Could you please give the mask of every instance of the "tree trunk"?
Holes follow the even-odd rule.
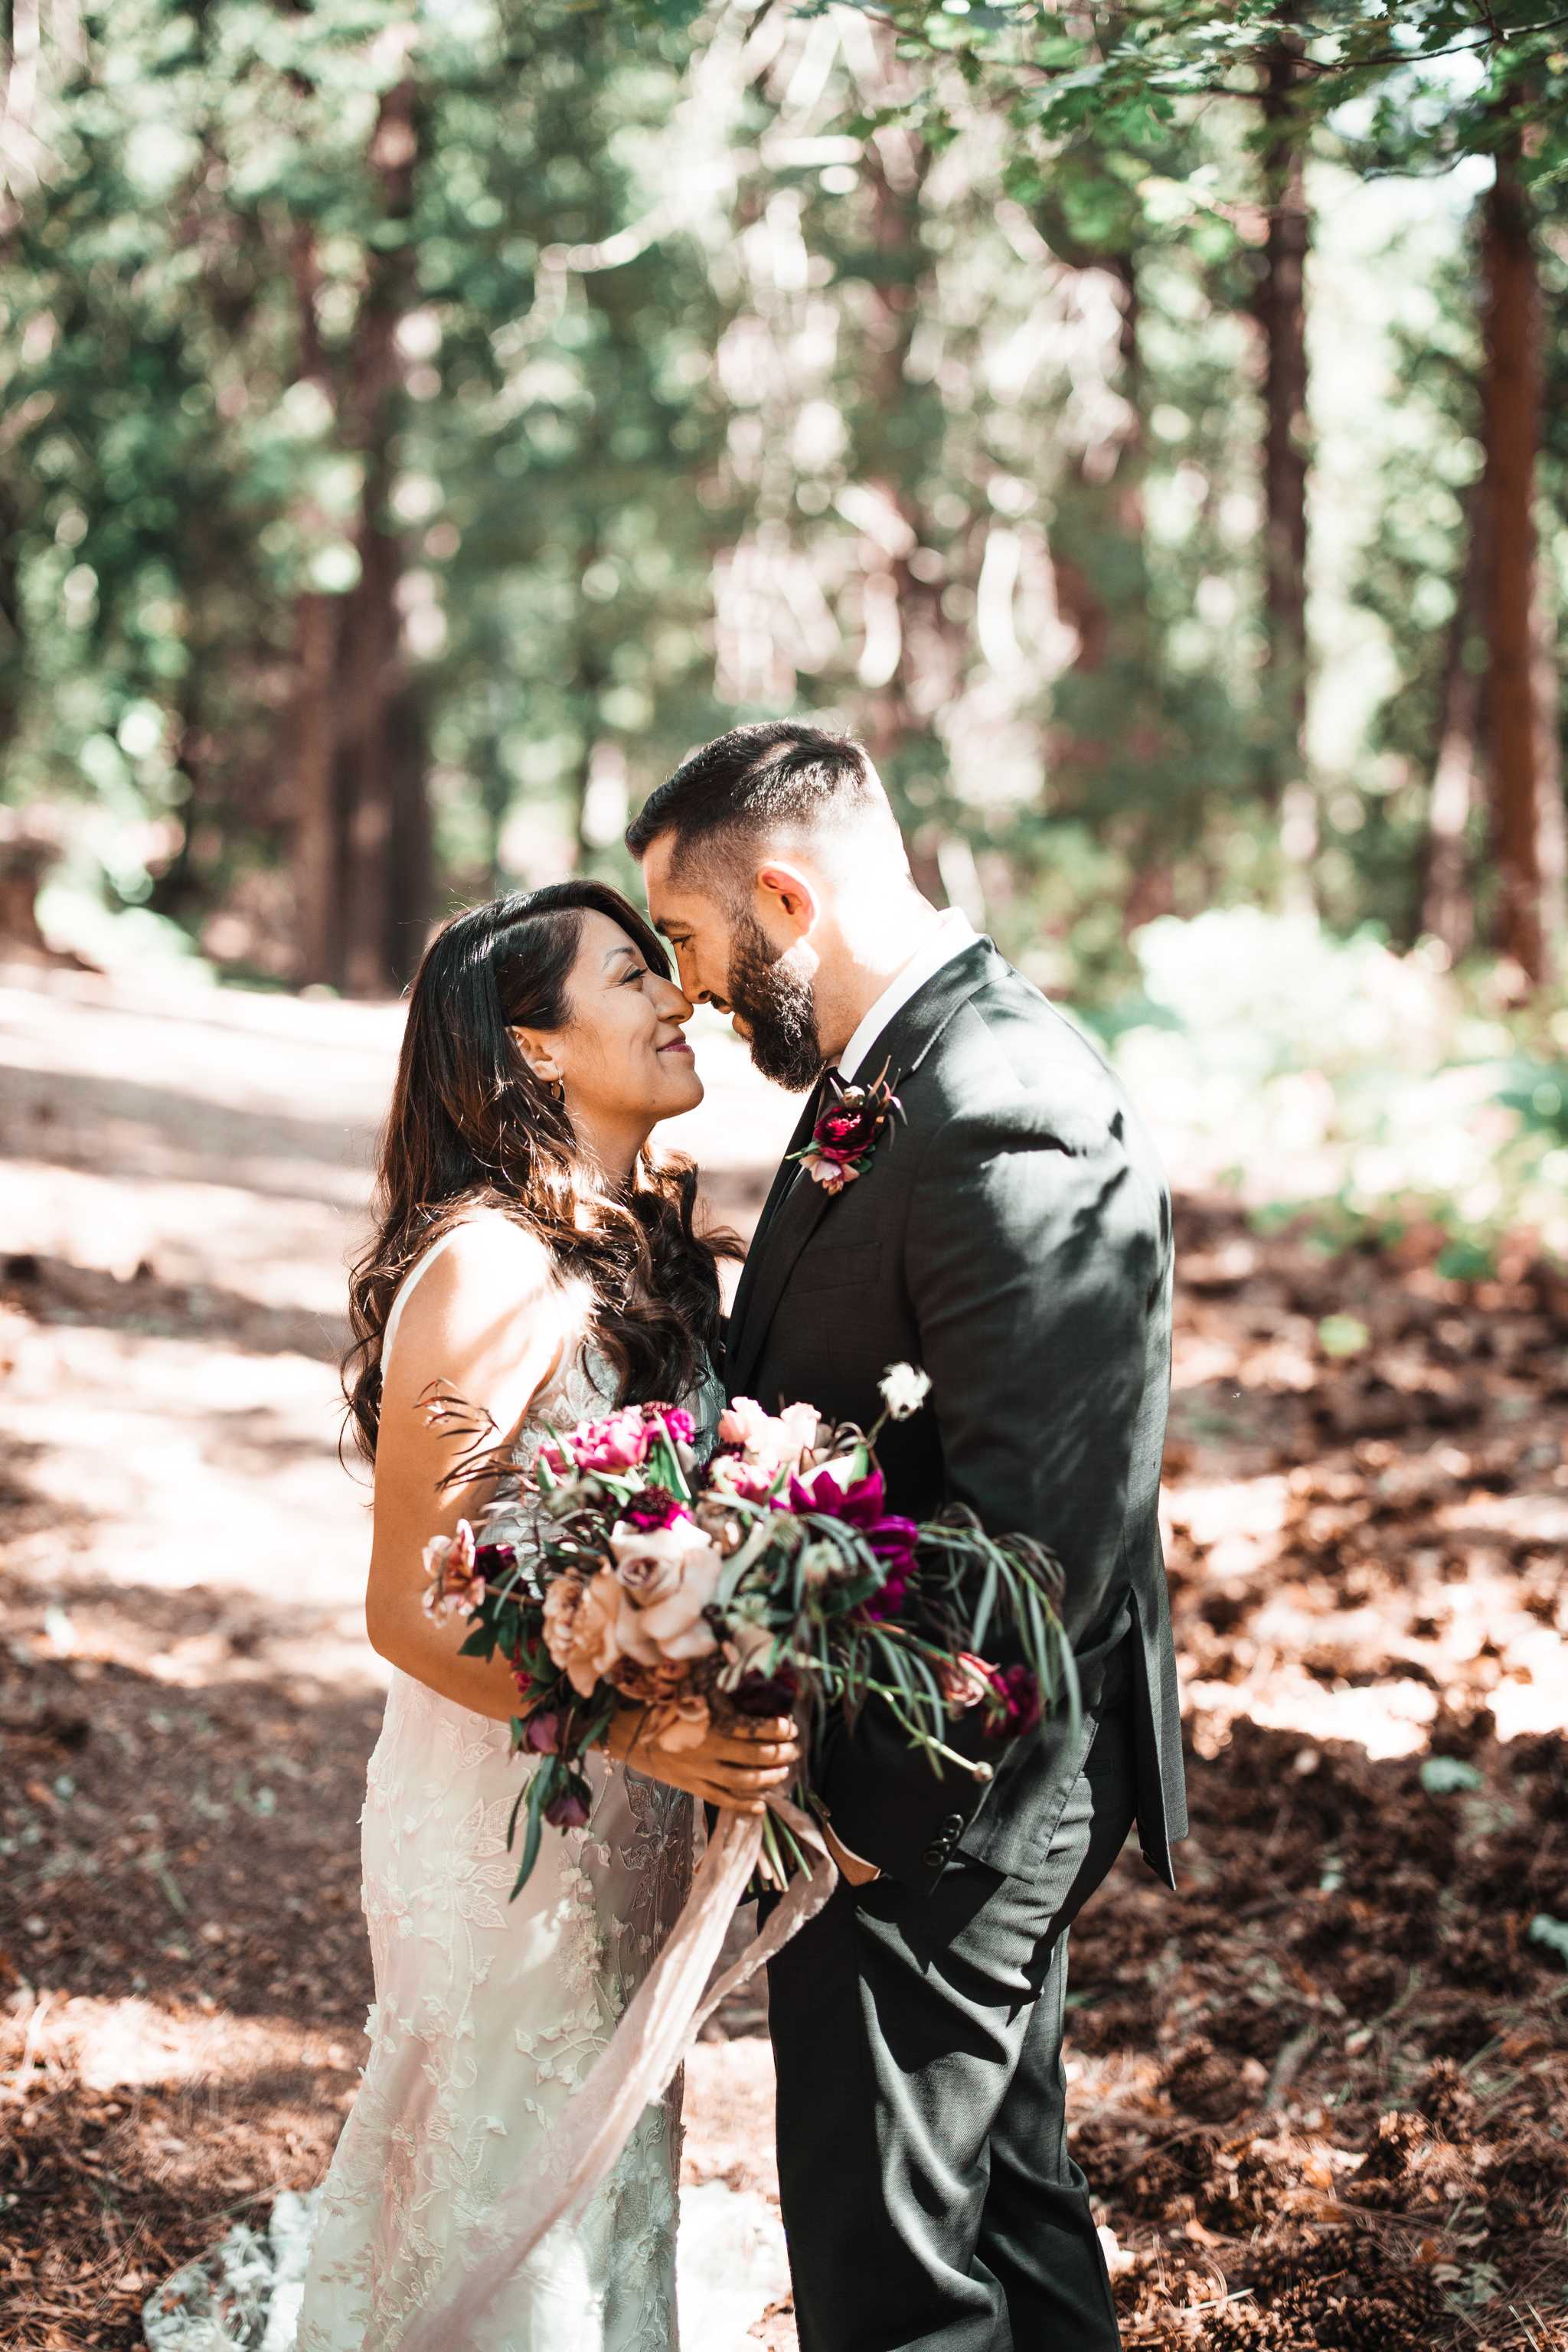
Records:
[[[1481,675],[1473,655],[1485,571],[1484,547],[1485,512],[1478,484],[1465,498],[1462,515],[1463,559],[1456,606],[1445,652],[1440,700],[1437,751],[1429,788],[1427,833],[1419,877],[1415,932],[1438,940],[1456,961],[1470,949],[1474,931],[1474,897],[1466,837],[1471,814],[1479,797],[1478,770],[1482,728]]]
[[[1499,148],[1495,181],[1484,203],[1482,229],[1485,352],[1483,378],[1484,502],[1486,543],[1487,724],[1493,835],[1499,875],[1496,944],[1535,987],[1549,978],[1562,898],[1562,818],[1552,732],[1552,697],[1542,688],[1548,671],[1537,586],[1533,505],[1542,394],[1541,293],[1529,196],[1519,177],[1520,133],[1512,127]]]
[[[865,691],[863,732],[873,761],[885,774],[896,771],[906,746],[931,730],[934,709],[918,707],[912,688],[918,673],[928,691],[936,682],[930,666],[953,667],[954,631],[942,610],[943,581],[921,577],[910,565],[926,535],[924,519],[908,478],[885,461],[867,477],[887,517],[880,533],[868,530],[861,540],[866,626],[859,677]],[[931,266],[921,241],[923,185],[932,157],[915,133],[887,130],[866,146],[866,180],[871,202],[870,236],[879,267],[868,282],[873,325],[868,379],[871,404],[884,423],[910,413],[910,393],[905,372],[921,307],[921,289]],[[921,890],[939,904],[946,902],[941,829],[931,821],[907,835],[911,868]],[[880,50],[885,84],[881,101],[904,87],[907,69],[896,64],[889,42]],[[909,142],[901,154],[887,142],[901,139]]]
[[[404,659],[399,590],[405,563],[401,536],[392,526],[393,449],[403,378],[395,335],[414,292],[414,248],[405,241],[367,247],[367,281],[355,336],[349,435],[364,465],[357,542],[361,577],[342,603],[338,684],[337,797],[342,814],[343,850],[342,982],[353,993],[374,994],[395,989],[410,974],[421,953],[432,881],[423,733],[415,688]],[[405,231],[412,214],[418,145],[417,90],[411,70],[382,97],[369,159],[381,188],[383,223]]]
[[[1144,762],[1157,757],[1157,731],[1144,698],[1156,668],[1152,646],[1145,533],[1146,456],[1141,289],[1132,256],[1113,252],[1101,257],[1072,260],[1073,268],[1104,269],[1116,282],[1118,312],[1117,357],[1124,411],[1121,425],[1079,458],[1073,469],[1073,506],[1079,509],[1075,541],[1087,561],[1052,546],[1058,609],[1080,638],[1076,670],[1091,675],[1111,661],[1131,700],[1118,699],[1129,752]],[[1093,740],[1070,757],[1089,769],[1102,764],[1110,746],[1102,726],[1096,726]]]
[[[1307,774],[1305,744],[1308,686],[1307,590],[1307,474],[1308,375],[1305,305],[1305,267],[1310,243],[1310,218],[1306,201],[1304,131],[1296,100],[1301,46],[1292,37],[1274,42],[1264,54],[1262,168],[1268,218],[1263,269],[1255,308],[1264,348],[1265,603],[1268,730],[1261,786],[1266,800],[1281,816],[1281,844],[1288,861],[1304,879],[1318,848],[1316,803]]]
[[[336,769],[337,717],[335,693],[342,608],[341,597],[306,590],[296,599],[291,725],[292,870],[297,927],[297,970],[300,982],[341,984],[340,921],[344,869]],[[334,394],[314,308],[319,276],[313,223],[302,220],[293,225],[289,257],[295,289],[300,380],[315,383],[330,402]]]
[[[299,976],[301,982],[341,984],[340,921],[344,860],[337,794],[335,691],[342,598],[306,591],[297,598],[294,618],[294,668],[292,719],[293,875],[297,923]]]

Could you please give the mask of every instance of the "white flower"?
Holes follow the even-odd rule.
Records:
[[[897,1421],[909,1418],[921,1409],[932,1386],[930,1375],[921,1369],[906,1362],[893,1365],[886,1372],[879,1384],[879,1391],[892,1418]]]

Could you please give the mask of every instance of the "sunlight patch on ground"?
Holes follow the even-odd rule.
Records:
[[[1523,1493],[1495,1495],[1477,1492],[1439,1509],[1436,1516],[1436,1525],[1458,1534],[1481,1529],[1549,1545],[1568,1544],[1568,1493]]]
[[[678,2298],[682,2335],[702,2352],[745,2352],[758,2315],[788,2293],[790,2273],[779,2210],[754,2189],[734,2189],[721,2180],[681,2189],[677,2262]]]
[[[1279,1669],[1270,1674],[1266,1685],[1201,1681],[1187,1685],[1186,1695],[1195,1714],[1194,1744],[1204,1755],[1218,1754],[1235,1720],[1245,1719],[1270,1728],[1297,1732],[1309,1740],[1359,1745],[1373,1761],[1401,1757],[1423,1750],[1437,1707],[1437,1696],[1426,1684],[1406,1678],[1366,1685],[1328,1688],[1291,1670]]]
[[[79,1995],[58,2002],[47,1990],[38,1994],[27,2038],[31,2059],[68,2065],[84,2088],[96,2092],[203,2083],[218,2084],[292,2068],[352,2067],[359,2063],[359,2053],[300,2027],[286,2016],[239,2019],[220,2011],[209,2015],[169,2009],[142,1998],[102,1999]]]
[[[1165,1495],[1163,1507],[1169,1527],[1185,1529],[1194,1546],[1204,1553],[1208,1571],[1217,1579],[1249,1575],[1272,1563],[1278,1557],[1289,1502],[1289,1479],[1281,1475],[1189,1486]]]
[[[372,1125],[384,1109],[385,1079],[396,1054],[405,1015],[401,1003],[330,1003],[234,988],[199,1002],[137,991],[132,982],[51,972],[46,985],[0,985],[0,1038],[10,1067],[75,1078],[121,1082],[130,1072],[147,1073],[146,1083],[226,1109],[292,1113],[302,1099],[330,1103],[342,1124]]]
[[[1173,1394],[1202,1388],[1215,1381],[1237,1381],[1241,1353],[1234,1340],[1210,1339],[1186,1335],[1174,1352],[1172,1377]]]
[[[344,1263],[362,1228],[366,1180],[361,1170],[323,1168],[306,1183],[297,1162],[226,1164],[224,1181],[194,1181],[127,1171],[112,1177],[59,1165],[40,1157],[10,1160],[0,1165],[0,1223],[8,1253],[26,1251],[98,1270],[128,1284],[146,1266],[163,1282],[206,1287],[273,1309],[299,1307],[339,1320],[343,1311]]]
[[[199,1584],[319,1607],[359,1605],[369,1548],[364,1493],[338,1465],[335,1438],[341,1407],[332,1368],[292,1355],[237,1355],[193,1340],[67,1328],[33,1333],[7,1392],[7,1425],[31,1492],[71,1517],[90,1499],[90,1516],[78,1516],[68,1540],[19,1549],[18,1560],[47,1573],[97,1574],[117,1584],[177,1590]]]

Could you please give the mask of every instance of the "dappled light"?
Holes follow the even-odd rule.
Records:
[[[1188,1717],[1195,1820],[1174,1904],[1128,1858],[1075,1930],[1071,2057],[1078,2118],[1134,2343],[1217,2324],[1276,2251],[1312,2309],[1329,2308],[1351,2229],[1412,2305],[1411,2347],[1517,2238],[1527,2286],[1560,2186],[1546,2124],[1566,1979],[1531,1922],[1563,1917],[1563,1557],[1568,1503],[1557,1378],[1563,1297],[1549,1271],[1483,1285],[1435,1272],[1436,1235],[1416,1253],[1325,1255],[1310,1213],[1272,1232],[1211,1192],[1180,1205],[1177,1342],[1163,1512]],[[247,999],[213,999],[181,1083],[213,1121],[179,1128],[180,1174],[156,1175],[157,1138],[130,1165],[77,1169],[108,1186],[135,1179],[149,1271],[112,1272],[92,1221],[68,1234],[58,1191],[30,1194],[0,1281],[8,1373],[6,1782],[8,2122],[17,2151],[12,2192],[53,2219],[7,2282],[44,2345],[126,2344],[140,2293],[274,2192],[318,2179],[353,2086],[368,1989],[354,1827],[384,1670],[363,1640],[363,1493],[337,1465],[329,1323],[289,1303],[328,1292],[353,1236],[346,1213],[273,1263],[272,1302],[217,1296],[229,1235],[185,1220],[214,1175],[265,1234],[276,1194],[243,1192],[226,1155],[228,1105],[256,1084],[240,1054]],[[754,1990],[693,2065],[687,2171],[690,2254],[726,2278],[736,2318],[789,2326],[768,2146],[771,2080]],[[731,1213],[745,1217],[791,1119],[715,1038],[714,1090],[690,1133]],[[27,995],[28,1066],[5,1086],[62,1091],[94,1033],[76,1003]],[[307,1092],[311,1008],[296,1008],[294,1134],[305,1139],[342,1105],[336,1064]],[[358,1100],[387,1083],[391,1019],[354,1058]],[[184,1037],[181,1013],[142,1008],[152,1036]]]
[[[1164,1249],[1174,1217],[1174,1338],[1161,1501],[1192,1812],[1173,1895],[1127,1849],[1070,1931],[1068,2114],[1128,2352],[1568,2352],[1568,827],[1561,651],[1568,598],[1568,37],[1552,0],[1170,0],[1066,10],[1032,0],[321,0],[17,4],[0,31],[0,2344],[21,2352],[146,2352],[143,2305],[182,2264],[296,2227],[358,2095],[371,1988],[359,1825],[391,1670],[366,1638],[371,1478],[342,1428],[348,1305],[414,973],[448,915],[571,877],[646,895],[626,824],[692,750],[742,722],[803,719],[865,747],[927,902],[965,915],[1110,1065],[1114,1116],[1086,1125],[1033,1084],[1037,1003],[1014,996],[1017,1106],[946,1213],[945,1300],[914,1348],[1026,1328],[1048,1269],[981,1248],[1053,1161],[1052,1354],[1003,1367],[1018,1414],[943,1398],[987,1484],[1028,1466],[1071,1538],[1107,1499],[1060,1466],[1146,1452],[1147,1475],[1103,1552],[1120,1580],[1152,1515]],[[779,2194],[765,1977],[711,2018],[689,2063],[679,2300],[695,2352],[799,2352]],[[921,929],[900,870],[816,868],[806,826],[792,894],[718,854],[680,884],[732,890],[811,1065],[836,970],[862,1019],[895,967],[879,892]],[[680,946],[704,1099],[658,1133],[700,1163],[703,1216],[751,1234],[802,1105],[761,1079],[726,1016],[743,961],[700,963]],[[816,1219],[802,1357],[859,1381],[900,1234],[821,1243],[861,1169],[778,1200],[791,1246]],[[482,1116],[523,1081],[500,1025]],[[889,1435],[933,1471],[930,1422]],[[527,1118],[572,1121],[545,1076]]]

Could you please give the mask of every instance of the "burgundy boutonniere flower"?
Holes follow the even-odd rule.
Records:
[[[868,1086],[844,1085],[833,1072],[827,1076],[827,1098],[816,1118],[810,1144],[793,1156],[829,1195],[835,1195],[860,1175],[884,1131],[903,1111],[889,1080],[886,1064],[880,1076]]]

